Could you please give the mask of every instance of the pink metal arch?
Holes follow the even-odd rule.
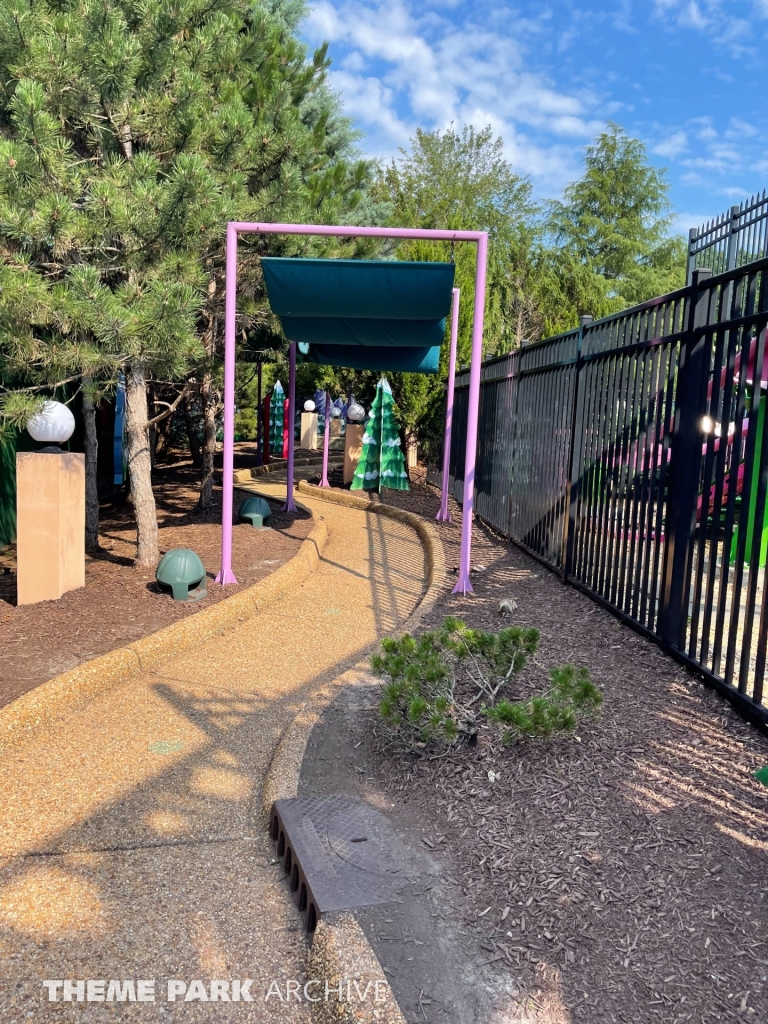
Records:
[[[346,226],[230,222],[227,227],[226,261],[223,480],[222,539],[222,564],[215,581],[223,585],[237,582],[231,567],[233,522],[235,358],[237,263],[237,234],[279,234],[344,237],[365,237],[399,239],[416,239],[473,243],[477,245],[477,252],[465,464],[462,533],[459,577],[453,593],[473,593],[470,572],[474,487],[485,298],[488,232]],[[286,507],[293,506],[293,477],[289,471]],[[289,385],[290,410],[295,409],[295,373]],[[292,465],[294,440],[293,431],[289,429],[289,469]],[[292,343],[292,355],[295,360],[295,347]]]

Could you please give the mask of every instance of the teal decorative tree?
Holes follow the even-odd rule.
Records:
[[[284,401],[285,397],[283,388],[279,379],[275,384],[272,393],[270,408],[270,451],[272,455],[282,456],[283,452]]]
[[[379,490],[383,487],[409,491],[408,481],[399,433],[399,424],[395,414],[391,388],[386,378],[382,377],[378,385],[375,399],[370,411],[363,439],[363,448],[350,489]]]

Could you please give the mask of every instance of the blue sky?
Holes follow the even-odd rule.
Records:
[[[765,100],[768,66],[763,58],[768,38],[768,0],[593,0],[589,3],[567,0],[509,5],[489,0],[316,0],[303,26],[304,37],[312,47],[328,39],[333,60],[331,83],[365,135],[361,147],[372,156],[388,158],[408,143],[416,128],[490,124],[504,140],[507,156],[517,171],[530,176],[538,198],[555,197],[579,172],[583,148],[610,118],[646,143],[652,161],[668,168],[678,229],[684,232],[768,185],[768,148],[764,144],[768,122]]]

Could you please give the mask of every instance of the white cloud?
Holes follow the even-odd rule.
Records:
[[[376,157],[389,156],[399,147],[406,146],[410,138],[415,132],[415,125],[399,118],[393,110],[393,92],[376,77],[367,77],[346,71],[339,71],[332,74],[331,81],[333,89],[343,94],[345,112],[356,120],[364,124],[375,124],[378,130],[373,147],[367,146],[370,155]]]
[[[581,147],[601,129],[609,113],[604,96],[586,87],[562,89],[543,72],[530,70],[529,47],[544,45],[551,35],[551,12],[543,9],[535,19],[518,16],[508,9],[491,8],[483,12],[482,24],[473,6],[459,25],[445,16],[445,3],[426,5],[413,0],[320,0],[309,14],[304,30],[312,43],[327,39],[345,54],[337,70],[331,71],[331,85],[343,94],[346,111],[357,117],[368,134],[367,148],[374,153],[392,152],[393,144],[403,145],[415,125],[441,129],[451,124],[491,125],[504,139],[507,156],[519,172],[533,174],[547,191],[557,191],[580,171]]]
[[[666,158],[673,159],[685,151],[688,147],[687,136],[684,131],[678,131],[654,147],[652,151],[656,154]]]
[[[687,234],[691,228],[698,228],[713,218],[711,213],[704,214],[688,213],[678,213],[673,220],[673,232],[678,233]]]
[[[725,137],[734,139],[749,138],[759,135],[759,130],[755,127],[742,119],[734,116],[730,120],[730,127],[725,133]]]
[[[750,18],[760,20],[768,17],[768,0],[653,0],[653,12],[669,28],[691,29],[708,34],[715,45],[724,47],[735,56],[758,53],[754,43],[754,31]]]

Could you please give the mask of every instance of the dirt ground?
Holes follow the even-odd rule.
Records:
[[[358,793],[386,812],[406,842],[424,851],[425,871],[399,905],[359,915],[409,1020],[555,1024],[762,1022],[768,1020],[768,910],[767,906],[768,792],[751,774],[768,762],[768,740],[711,691],[655,647],[517,549],[479,525],[473,552],[475,597],[444,596],[419,629],[437,626],[448,612],[487,629],[511,622],[540,629],[542,642],[534,661],[516,678],[508,696],[514,700],[544,686],[550,669],[567,661],[588,668],[605,696],[601,716],[581,723],[575,735],[504,746],[495,727],[481,726],[477,748],[460,747],[444,756],[418,758],[391,746],[373,708],[331,709],[313,735],[302,776],[304,789],[322,786]],[[417,487],[409,494],[385,492],[384,499],[434,518],[439,498],[431,488]],[[452,576],[459,562],[459,513],[453,504],[454,523],[439,526]],[[499,614],[499,601],[511,596],[519,605],[511,618]]]
[[[15,547],[0,552],[0,707],[46,680],[92,658],[136,640],[250,586],[292,557],[312,527],[309,514],[283,515],[278,504],[272,503],[271,531],[257,531],[247,524],[235,523],[233,542],[233,563],[239,586],[221,588],[212,583],[220,565],[221,523],[221,488],[214,488],[214,507],[204,513],[197,509],[198,475],[185,455],[172,455],[168,461],[157,464],[154,476],[160,534],[160,553],[175,547],[190,547],[201,557],[207,573],[208,597],[196,602],[178,603],[158,588],[153,572],[134,568],[135,528],[130,502],[101,506],[99,553],[86,557],[86,587],[64,595],[60,600],[16,608]],[[237,457],[240,467],[252,464],[252,452],[238,448]],[[235,491],[235,518],[244,493]]]

